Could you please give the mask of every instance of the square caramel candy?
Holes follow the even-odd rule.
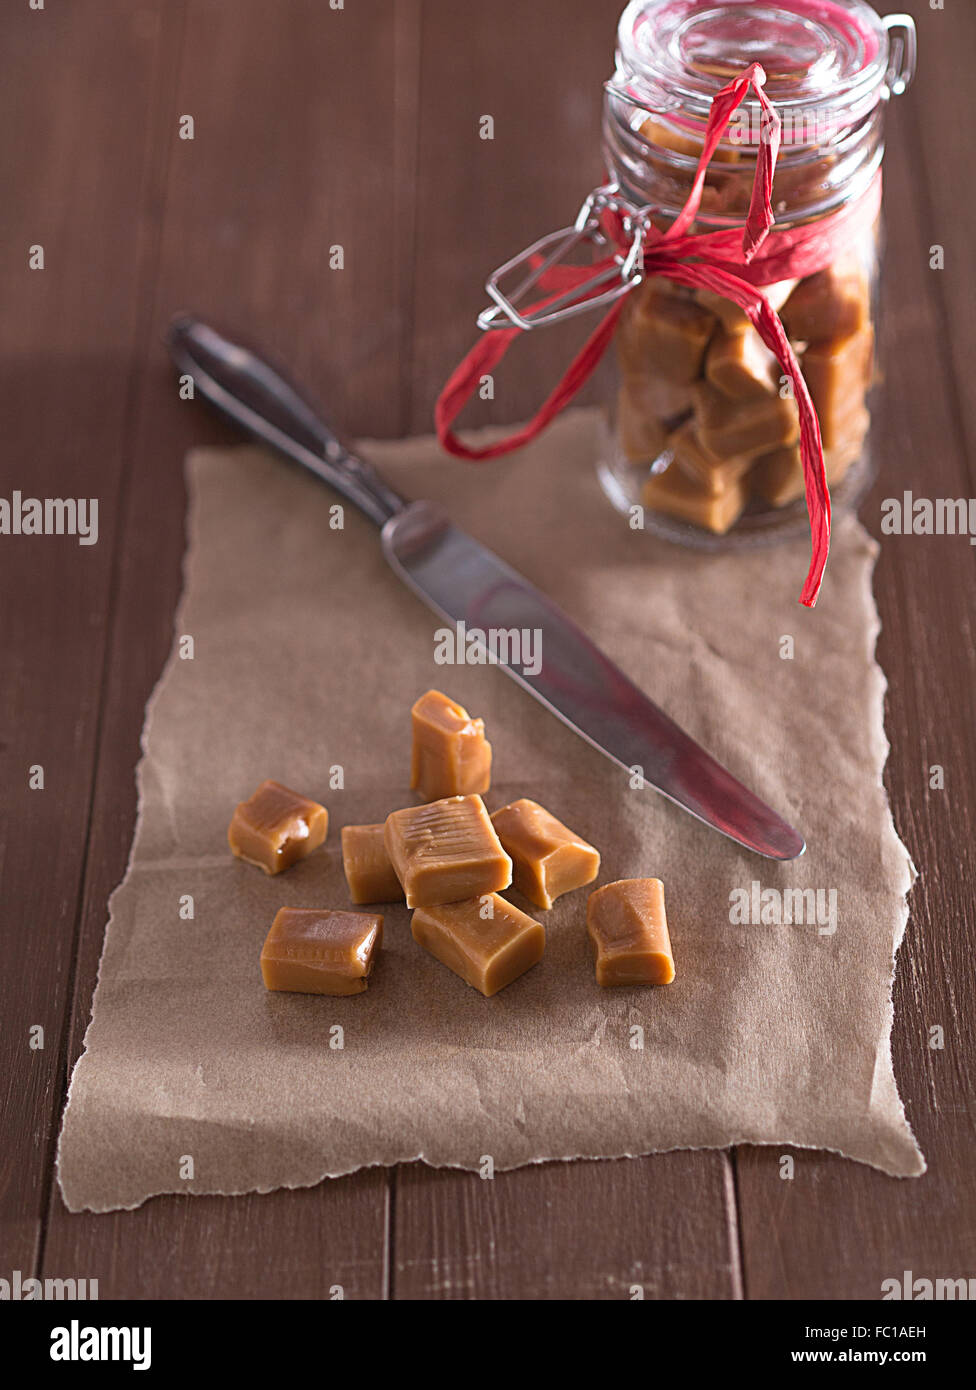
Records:
[[[618,397],[618,429],[621,446],[626,457],[633,462],[653,462],[664,449],[666,442],[666,429],[656,416],[642,410],[625,384],[620,390]]]
[[[775,451],[756,460],[749,481],[754,491],[773,506],[783,506],[805,494],[805,482],[799,446],[795,445]],[[861,453],[870,422],[869,412],[863,406],[849,424],[847,433],[832,449],[824,449],[825,470],[828,484],[832,486],[840,482]]]
[[[486,740],[483,720],[471,718],[463,707],[436,690],[431,690],[417,700],[412,709],[412,766],[411,785],[426,801],[487,791],[490,785],[492,752],[490,743]]]
[[[695,139],[691,133],[686,133],[663,121],[650,116],[639,126],[639,133],[648,143],[658,148],[685,155],[697,160],[700,156],[703,148],[703,141]]]
[[[837,438],[833,448],[825,450],[825,468],[828,484],[837,484],[842,480],[849,468],[862,454],[871,421],[870,413],[865,406],[854,412],[842,436]]]
[[[265,780],[249,799],[237,805],[228,830],[228,842],[233,853],[238,857],[261,868],[269,875],[277,874],[308,855],[325,841],[328,827],[328,812],[323,806],[272,780]]]
[[[722,458],[744,455],[754,457],[783,445],[793,443],[799,436],[799,418],[796,403],[792,396],[782,398],[778,392],[757,397],[733,400],[706,380],[693,387],[698,440],[713,454]]]
[[[777,507],[784,506],[805,494],[805,481],[799,445],[783,447],[761,456],[755,460],[749,480],[753,492],[771,505]]]
[[[665,471],[653,474],[645,480],[642,490],[642,501],[645,507],[690,523],[717,534],[725,534],[741,514],[748,500],[748,492],[743,477],[730,481],[722,492],[716,493],[706,490],[673,462]]]
[[[385,848],[384,823],[342,827],[341,838],[343,867],[351,900],[354,904],[400,902],[404,900],[404,893]]]
[[[665,911],[663,883],[657,878],[619,880],[597,890],[589,896],[587,908],[587,929],[594,948],[597,983],[602,986],[648,984],[661,985],[670,983],[676,975]]]
[[[809,347],[802,357],[802,371],[818,414],[824,448],[829,450],[842,443],[864,407],[865,398],[872,381],[874,356],[874,331],[869,325],[856,333]]]
[[[647,117],[639,127],[639,134],[650,144],[658,148],[685,155],[697,161],[702,153],[704,141],[704,125],[701,126],[699,135],[692,130],[684,131],[671,124],[653,117]],[[741,160],[741,150],[737,147],[726,143],[718,146],[712,158],[715,162],[736,163]]]
[[[649,281],[642,291],[637,291],[632,297],[634,301],[624,312],[617,335],[618,360],[625,374],[654,373],[675,384],[689,383],[700,376],[705,350],[717,325],[715,316],[691,299],[668,292]]]
[[[260,958],[263,981],[268,990],[343,996],[364,992],[382,941],[383,916],[326,910],[307,910],[284,907],[277,912],[263,947]]]
[[[495,812],[491,819],[504,849],[512,859],[514,886],[539,908],[550,909],[555,899],[594,880],[599,872],[600,856],[596,849],[578,836],[538,803],[523,797]]]
[[[870,292],[868,279],[862,267],[849,257],[842,264],[823,270],[801,281],[783,306],[780,315],[788,335],[792,340],[816,344],[857,333],[870,323]]]
[[[478,795],[450,797],[393,812],[385,823],[384,843],[396,875],[403,887],[408,908],[433,906],[473,898],[508,887],[512,877],[512,862],[502,847],[484,804]]]
[[[513,982],[541,959],[545,945],[545,931],[541,924],[492,892],[469,901],[418,908],[412,916],[411,931],[416,941],[469,985],[489,997]]]
[[[689,420],[670,435],[667,442],[675,463],[699,489],[716,498],[724,498],[752,466],[752,456],[735,456],[723,459],[711,453],[700,441],[693,421]]]
[[[623,374],[621,390],[625,392],[635,413],[659,421],[671,430],[690,414],[693,408],[693,401],[688,384],[679,384],[668,381],[653,373],[638,374]]]
[[[727,333],[736,333],[752,327],[751,321],[742,309],[735,303],[712,291],[700,289],[695,291],[695,298],[704,307],[716,315]],[[756,286],[765,296],[774,311],[779,312],[798,284],[797,279],[790,279],[764,286]]]
[[[707,351],[705,361],[705,374],[708,381],[725,395],[734,399],[766,396],[778,393],[780,368],[774,353],[769,350],[756,330],[748,325],[743,329],[731,333],[721,330],[714,337]]]

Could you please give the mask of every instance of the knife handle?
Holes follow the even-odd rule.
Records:
[[[179,315],[171,321],[165,341],[179,370],[191,376],[197,389],[215,406],[250,433],[289,457],[342,494],[380,527],[404,509],[406,501],[390,488],[370,465],[349,452],[317,412],[281,372],[249,348],[231,342],[206,323],[187,315]]]

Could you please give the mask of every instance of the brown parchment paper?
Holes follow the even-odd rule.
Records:
[[[838,523],[822,599],[813,613],[796,603],[808,556],[806,542],[717,556],[684,551],[633,531],[606,504],[593,474],[599,425],[593,413],[573,411],[521,455],[478,467],[446,459],[430,438],[362,446],[402,492],[442,500],[456,520],[551,593],[656,700],[807,835],[807,856],[785,867],[749,855],[648,790],[641,791],[493,667],[434,663],[436,620],[387,570],[374,528],[349,508],[335,530],[334,495],[299,470],[253,448],[190,455],[189,549],[173,654],[148,706],[139,774],[140,812],[129,868],[113,898],[86,1049],[73,1074],[58,1154],[61,1189],[70,1209],[132,1207],[162,1192],[236,1193],[306,1185],[365,1166],[409,1160],[474,1168],[489,1154],[500,1169],[532,1162],[752,1142],[829,1148],[898,1176],[925,1170],[896,1089],[889,1051],[893,957],[904,931],[913,867],[896,834],[882,786],[884,677],[872,658],[879,624],[870,588],[876,545],[853,519]],[[586,891],[566,896],[546,915],[547,951],[539,966],[487,1001],[413,943],[404,906],[385,907],[385,946],[366,995],[343,999],[266,993],[257,956],[278,906],[348,906],[340,854],[340,826],[378,820],[414,799],[409,788],[409,705],[429,686],[441,687],[486,721],[495,754],[491,809],[523,794],[536,798],[602,850],[601,882],[650,874],[664,879],[678,978],[667,989],[598,989],[584,928]],[[230,857],[225,832],[234,804],[270,776],[325,802],[332,816],[326,848],[276,879]],[[731,894],[753,886],[836,891],[836,928],[731,922]],[[193,637],[192,660],[179,655],[183,637]]]

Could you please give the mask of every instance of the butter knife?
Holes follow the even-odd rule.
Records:
[[[496,664],[559,719],[621,769],[621,788],[649,785],[700,820],[751,851],[775,860],[793,860],[806,849],[801,835],[704,750],[630,680],[556,604],[500,558],[450,522],[442,507],[427,501],[408,502],[391,489],[370,465],[350,452],[278,368],[248,348],[235,344],[198,319],[180,314],[170,324],[166,342],[180,372],[191,377],[200,393],[248,432],[300,464],[355,505],[381,529],[382,549],[393,572],[440,618],[471,633],[488,629],[541,632],[541,661],[521,662],[518,650]]]

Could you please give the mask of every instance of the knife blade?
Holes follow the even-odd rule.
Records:
[[[380,526],[383,551],[393,572],[440,618],[464,629],[513,680],[626,774],[626,787],[649,785],[709,826],[745,848],[775,860],[793,860],[806,850],[800,834],[689,736],[633,683],[554,602],[493,552],[450,522],[442,508],[428,501],[406,502],[371,467],[344,447],[316,410],[267,358],[232,342],[201,321],[182,314],[172,321],[166,341],[175,362],[207,399],[255,436],[287,455],[344,495]],[[515,634],[538,634],[538,645],[530,661]],[[508,635],[507,650],[492,644],[489,634]]]

